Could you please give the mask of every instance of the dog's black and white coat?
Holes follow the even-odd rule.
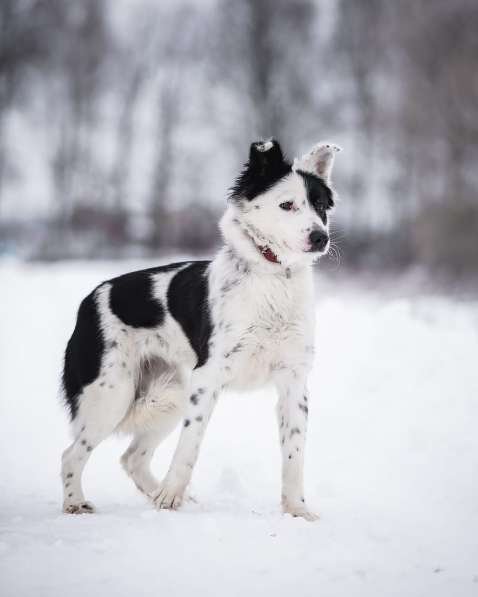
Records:
[[[178,509],[194,468],[207,424],[222,389],[249,390],[273,381],[279,393],[278,418],[282,460],[282,511],[311,520],[317,518],[306,506],[303,490],[303,466],[308,406],[307,379],[314,353],[314,311],[312,263],[329,249],[328,217],[335,200],[329,179],[337,146],[321,143],[291,165],[284,157],[279,144],[274,140],[251,145],[249,160],[232,189],[228,206],[220,225],[225,244],[213,260],[177,263],[126,274],[100,284],[80,305],[75,329],[66,348],[63,378],[64,394],[71,413],[74,440],[61,457],[65,513],[93,512],[92,503],[85,501],[81,480],[83,469],[93,449],[115,430],[133,433],[133,440],[120,461],[140,491],[148,495],[157,508]],[[182,421],[181,436],[168,472],[160,483],[151,473],[150,463],[156,447]]]

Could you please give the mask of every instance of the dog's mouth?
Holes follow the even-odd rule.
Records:
[[[318,257],[321,257],[327,254],[329,250],[329,244],[328,242],[324,249],[313,248],[315,247],[308,248],[304,250],[304,253],[311,254],[312,254]]]

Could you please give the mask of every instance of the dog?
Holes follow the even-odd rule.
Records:
[[[165,265],[125,274],[100,284],[80,303],[75,328],[64,353],[63,394],[70,412],[74,441],[62,454],[63,511],[67,513],[94,513],[94,506],[84,498],[81,480],[83,469],[94,448],[115,430],[133,434],[131,443],[121,459],[122,466],[138,488],[159,509],[176,509],[181,505],[196,462],[207,424],[222,389],[249,391],[272,381],[278,392],[277,410],[282,461],[282,512],[311,521],[318,517],[306,506],[303,488],[303,467],[309,399],[307,380],[314,356],[314,301],[312,264],[329,250],[329,217],[336,198],[329,179],[338,146],[321,142],[299,159],[287,161],[277,140],[255,142],[251,145],[248,160],[230,192],[227,208],[219,224],[225,244],[212,261],[190,261]],[[161,483],[153,475],[149,466],[157,445],[182,422],[182,430],[170,468]]]

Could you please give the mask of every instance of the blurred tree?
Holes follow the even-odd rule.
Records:
[[[241,107],[241,119],[244,123],[241,144],[242,148],[254,138],[278,137],[286,146],[294,146],[301,135],[301,124],[304,120],[305,113],[311,115],[313,88],[311,81],[314,59],[312,28],[315,14],[314,2],[307,0],[246,0],[239,2],[224,0],[221,6],[215,67],[222,82],[229,86]]]
[[[149,74],[150,66],[144,58],[134,53],[132,59],[129,54],[122,57],[122,65],[125,61],[132,60],[122,78],[122,84],[118,92],[119,108],[119,115],[117,127],[116,151],[111,174],[111,183],[113,190],[114,204],[116,211],[124,211],[127,188],[127,183],[129,179],[134,139],[134,131],[133,122],[136,105],[141,95],[142,89]]]
[[[400,111],[403,122],[412,122],[406,129],[405,145],[413,150],[414,158],[408,165],[407,175],[415,177],[419,182],[416,188],[416,221],[410,217],[418,259],[427,265],[452,272],[478,271],[478,203],[477,199],[478,181],[474,166],[478,157],[478,38],[478,4],[469,0],[461,0],[451,3],[432,4],[422,1],[400,3],[400,16],[413,24],[410,28],[402,27],[398,33],[399,47],[396,52],[402,51],[407,93],[400,96]]]
[[[45,55],[45,51],[42,45],[41,28],[36,24],[42,20],[45,9],[45,3],[41,1],[33,1],[20,3],[16,0],[1,0],[0,5],[0,200],[2,193],[2,189],[6,172],[10,167],[14,169],[14,164],[9,161],[9,150],[6,139],[6,118],[15,103],[20,101],[21,92],[30,67],[42,61]]]
[[[337,213],[344,237],[344,264],[404,267],[414,262],[451,272],[478,270],[477,238],[478,154],[478,5],[475,1],[365,0],[361,3],[329,0],[219,0],[213,3],[152,3],[147,0],[119,3],[112,0],[0,0],[0,211],[28,219],[34,213],[44,234],[43,255],[111,255],[111,247],[141,245],[142,250],[169,247],[201,249],[213,243],[218,200],[246,157],[248,145],[254,138],[276,136],[293,152],[327,135],[348,149],[337,165],[343,201]],[[22,234],[22,243],[42,235]],[[36,203],[39,195],[46,198],[41,210]],[[448,252],[444,237],[453,239]]]
[[[348,189],[353,193],[355,203],[360,204],[350,225],[366,230],[370,228],[375,222],[373,215],[377,207],[372,189],[376,179],[375,161],[380,132],[387,117],[388,108],[380,82],[387,78],[388,59],[389,53],[393,53],[393,40],[391,40],[391,23],[388,17],[389,0],[365,0],[361,2],[351,2],[340,0],[338,8],[338,17],[333,39],[337,57],[344,66],[344,74],[349,85],[342,85],[341,98],[343,104],[350,107],[352,118],[348,124],[356,149]]]
[[[148,204],[151,223],[150,245],[154,249],[171,245],[171,241],[178,240],[170,238],[172,231],[168,215],[168,203],[171,198],[171,187],[174,180],[174,164],[177,160],[183,168],[187,157],[187,150],[177,154],[176,142],[181,123],[184,103],[194,96],[189,75],[197,59],[197,53],[200,49],[200,17],[197,11],[188,6],[184,6],[171,13],[162,13],[153,55],[156,63],[159,67],[155,77],[154,108],[157,126],[154,142],[153,166],[148,198]],[[180,43],[178,43],[177,31],[181,31]]]
[[[76,202],[95,201],[105,195],[102,176],[98,169],[98,161],[94,158],[95,135],[100,117],[101,99],[107,80],[105,69],[106,61],[111,44],[106,18],[105,3],[94,0],[81,0],[81,2],[66,4],[65,22],[60,30],[51,32],[47,42],[50,46],[52,55],[52,75],[56,83],[54,124],[56,125],[56,141],[52,151],[52,170],[55,192],[62,229],[66,230]]]

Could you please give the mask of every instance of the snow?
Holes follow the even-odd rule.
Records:
[[[270,388],[253,395],[224,395],[212,419],[194,478],[192,492],[200,503],[189,503],[179,512],[155,512],[121,471],[118,460],[128,441],[125,437],[111,438],[95,451],[85,473],[86,496],[98,506],[98,515],[68,516],[60,512],[59,458],[68,440],[67,418],[56,396],[63,347],[71,330],[78,302],[98,281],[140,265],[127,263],[32,265],[0,263],[0,415],[2,423],[0,438],[0,593],[4,596],[164,595],[253,596],[265,595],[336,596],[470,596],[478,594],[478,503],[476,498],[478,387],[478,304],[435,296],[377,290],[319,280],[317,339],[319,349],[311,382],[312,397],[306,468],[306,493],[310,505],[322,514],[317,524],[280,515],[279,453],[274,416],[274,394]],[[165,473],[177,436],[172,436],[158,451],[153,466],[159,476]]]

